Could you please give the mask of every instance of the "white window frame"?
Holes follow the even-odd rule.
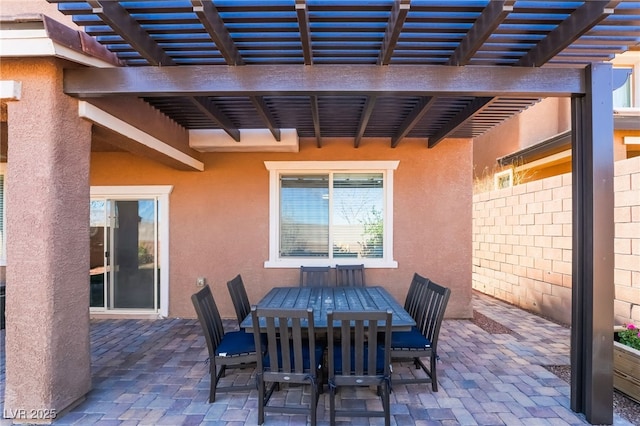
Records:
[[[280,186],[279,182],[281,174],[304,173],[325,173],[332,172],[349,173],[378,172],[383,174],[384,204],[384,213],[383,258],[358,258],[357,262],[362,263],[369,268],[397,268],[398,265],[393,256],[393,201],[394,173],[400,162],[392,159],[391,161],[264,161],[265,166],[269,173],[269,259],[264,262],[265,268],[296,268],[302,265],[309,266],[333,266],[337,263],[344,263],[347,259],[287,258],[280,258],[279,253],[279,242],[280,234],[279,229],[280,211],[279,198]]]
[[[169,246],[169,196],[174,186],[168,185],[150,185],[146,186],[91,186],[89,195],[93,198],[106,198],[122,200],[132,199],[157,198],[159,203],[158,216],[158,237],[162,244],[159,262],[162,272],[160,275],[160,300],[159,315],[162,317],[168,317],[169,313]]]
[[[513,187],[513,169],[510,168],[508,169],[494,174],[494,189],[497,190]]]

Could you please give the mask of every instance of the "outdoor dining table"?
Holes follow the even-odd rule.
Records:
[[[415,321],[403,307],[383,287],[375,286],[365,287],[274,287],[257,303],[257,307],[286,309],[295,308],[314,308],[314,325],[317,330],[327,329],[327,311],[348,310],[352,311],[391,310],[393,314],[392,319],[392,330],[397,331],[406,331],[415,325]],[[253,332],[252,315],[248,315],[239,326],[249,332]],[[261,329],[266,329],[266,324],[260,324]]]

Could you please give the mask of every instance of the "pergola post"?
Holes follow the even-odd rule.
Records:
[[[584,413],[588,422],[595,424],[611,424],[613,420],[613,335],[614,261],[613,120],[612,93],[612,66],[607,63],[595,63],[588,66],[585,71],[586,95],[572,98],[573,232],[573,260],[571,355],[571,407],[574,411]]]
[[[50,423],[65,410],[83,399],[91,386],[89,327],[89,175],[91,136],[91,124],[78,116],[78,102],[63,93],[61,65],[54,60],[37,59],[4,61],[1,65],[3,75],[22,83],[21,100],[7,103],[8,126],[7,195],[6,201],[7,219],[6,340],[6,379],[4,415],[17,423]]]

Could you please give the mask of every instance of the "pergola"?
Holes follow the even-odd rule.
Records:
[[[574,73],[588,64],[604,61],[638,43],[638,2],[613,1],[445,1],[415,0],[351,2],[287,0],[277,1],[89,1],[77,2],[50,0],[117,56],[124,68],[70,72],[66,79],[65,92],[81,98],[130,95],[140,97],[188,129],[221,129],[237,142],[241,142],[240,129],[269,129],[276,141],[280,139],[279,129],[295,128],[300,137],[313,137],[321,148],[323,137],[349,137],[356,148],[363,137],[388,137],[393,148],[406,137],[424,138],[430,149],[447,137],[475,137],[547,96],[568,96],[578,92],[569,81],[580,82]]]
[[[246,129],[267,129],[276,148],[285,129],[295,129],[300,138],[313,138],[320,149],[325,137],[340,137],[356,149],[363,138],[388,138],[390,148],[396,148],[406,138],[423,138],[426,150],[447,143],[447,138],[474,138],[546,97],[572,97],[573,143],[573,301],[571,409],[584,413],[591,423],[611,423],[613,390],[612,365],[613,291],[613,123],[611,94],[616,74],[606,60],[640,43],[640,2],[625,1],[411,0],[340,1],[336,0],[258,0],[82,1],[50,0],[112,54],[106,58],[115,66],[65,69],[64,92],[119,116],[152,107],[187,129],[221,131],[242,149]],[[153,156],[177,168],[198,170],[197,151],[167,140],[166,144],[180,151],[154,151]],[[97,51],[93,41],[78,45],[49,21],[49,36],[81,52]],[[108,125],[94,118],[100,132],[109,132]],[[123,101],[131,100],[126,110],[121,107]]]

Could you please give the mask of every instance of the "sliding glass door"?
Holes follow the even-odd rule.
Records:
[[[160,305],[160,261],[159,252],[160,244],[158,228],[159,204],[157,197],[128,199],[91,198],[90,244],[91,248],[90,283],[90,307],[96,310],[129,310],[158,312]]]

